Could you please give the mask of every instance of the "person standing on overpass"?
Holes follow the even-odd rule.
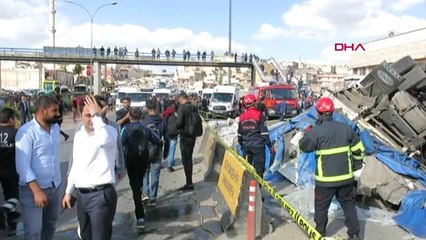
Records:
[[[339,122],[333,121],[334,103],[329,97],[323,97],[317,103],[316,108],[318,115],[316,126],[307,128],[303,137],[299,142],[300,149],[305,152],[316,151],[315,190],[315,209],[314,220],[316,224],[316,229],[322,236],[326,236],[326,228],[328,221],[328,210],[334,195],[343,209],[346,220],[347,232],[350,240],[360,239],[359,236],[360,229],[356,212],[353,188],[354,178],[354,172],[362,167],[363,159],[365,151],[363,144],[354,130],[348,126]]]

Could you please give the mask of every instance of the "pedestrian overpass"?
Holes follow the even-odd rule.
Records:
[[[196,67],[243,68],[250,68],[252,83],[254,83],[256,74],[255,73],[256,70],[253,63],[241,61],[241,58],[235,58],[228,56],[213,56],[209,55],[203,59],[199,58],[195,53],[190,58],[184,59],[182,54],[176,54],[173,58],[171,55],[167,56],[163,53],[158,58],[151,53],[138,53],[137,55],[133,52],[129,52],[125,55],[110,54],[100,53],[99,48],[96,53],[91,49],[78,47],[74,48],[62,47],[44,47],[40,48],[0,48],[0,61],[22,61],[46,63],[69,64],[88,64],[92,63],[93,81],[94,94],[99,94],[101,89],[101,73],[100,69],[101,65],[108,64],[135,65],[168,66],[192,66]]]

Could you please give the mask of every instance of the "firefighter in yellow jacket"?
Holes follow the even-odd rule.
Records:
[[[330,98],[324,97],[317,102],[316,108],[318,115],[318,119],[315,126],[305,132],[304,136],[299,143],[300,149],[305,152],[316,151],[315,190],[315,211],[314,220],[316,224],[316,229],[322,236],[326,236],[326,228],[328,221],[327,215],[329,207],[334,196],[335,196],[342,207],[346,220],[347,232],[350,240],[358,239],[360,230],[355,207],[355,202],[353,190],[354,176],[354,171],[361,168],[365,150],[361,141],[355,131],[348,126],[339,122],[333,121],[332,116],[334,109],[334,103]]]

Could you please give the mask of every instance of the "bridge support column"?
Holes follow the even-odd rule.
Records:
[[[93,66],[92,68],[93,74],[93,91],[94,95],[98,95],[101,94],[102,87],[101,78],[101,65],[98,63],[100,62],[93,62]]]
[[[43,65],[43,64],[41,61],[38,65],[39,71],[39,90],[44,90],[43,87],[44,87],[42,83],[43,83],[43,79],[45,79],[45,71]]]
[[[0,59],[0,93],[2,93],[2,79],[1,66],[2,62]]]
[[[255,86],[256,82],[256,71],[254,66],[252,66],[251,69],[251,86]]]

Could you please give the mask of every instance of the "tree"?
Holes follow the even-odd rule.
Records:
[[[84,70],[85,68],[79,64],[76,64],[73,70],[73,74],[80,76]]]
[[[77,80],[78,83],[80,76],[83,72],[85,68],[79,64],[76,64],[73,70],[73,74],[76,75],[78,75]]]

